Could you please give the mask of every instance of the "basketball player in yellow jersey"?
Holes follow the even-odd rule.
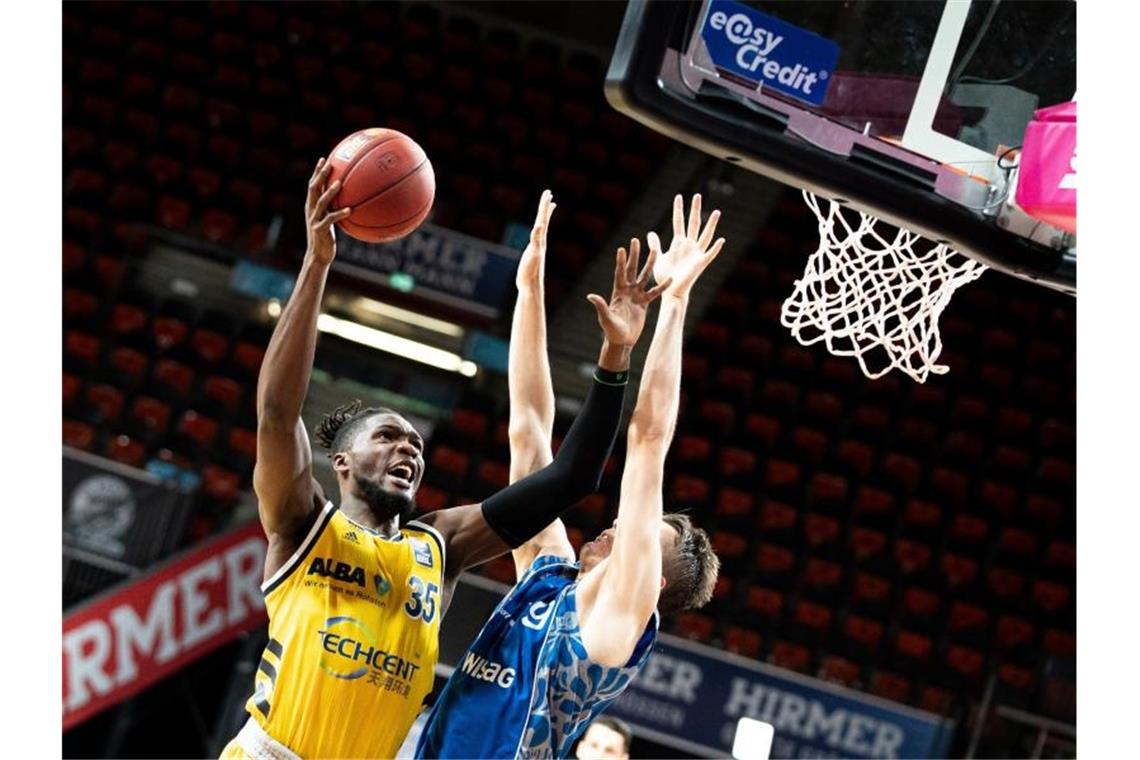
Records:
[[[325,499],[311,472],[311,448],[300,415],[314,356],[321,299],[335,249],[333,225],[350,211],[327,212],[339,183],[326,186],[328,167],[322,158],[310,182],[306,208],[308,247],[294,290],[269,343],[258,383],[258,448],[253,483],[268,541],[263,587],[269,618],[269,638],[247,707],[251,718],[222,752],[222,758],[394,757],[431,687],[438,654],[439,625],[461,571],[524,544],[586,494],[596,490],[619,424],[632,345],[641,334],[622,321],[635,287],[615,288],[594,383],[581,410],[552,463],[480,503],[444,509],[408,522],[424,469],[423,440],[410,423],[392,409],[361,409],[358,402],[340,407],[322,421],[316,437],[328,448],[338,481],[339,505]],[[535,226],[543,244],[552,205],[546,197]]]

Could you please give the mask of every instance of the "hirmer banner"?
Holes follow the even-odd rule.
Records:
[[[607,711],[631,723],[636,731],[653,739],[702,756],[725,756],[731,753],[738,719],[748,717],[774,725],[771,758],[946,758],[955,725],[935,715],[783,669],[667,636],[661,636],[647,663],[628,690]]]

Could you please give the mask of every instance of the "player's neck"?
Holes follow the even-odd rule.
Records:
[[[350,493],[344,493],[342,490],[340,510],[352,521],[364,527],[377,532],[386,537],[394,536],[399,531],[399,514],[378,515],[370,504],[364,500]]]

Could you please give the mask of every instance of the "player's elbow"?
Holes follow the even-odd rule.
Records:
[[[667,448],[672,434],[672,425],[663,420],[639,418],[635,415],[630,424],[627,436],[628,448],[651,451]]]

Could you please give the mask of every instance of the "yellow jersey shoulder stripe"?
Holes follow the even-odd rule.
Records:
[[[442,536],[435,528],[417,520],[412,520],[405,524],[404,528],[415,530],[426,533],[434,539],[438,546],[441,559],[441,575],[445,574],[446,566],[446,545]]]
[[[293,554],[272,577],[262,584],[261,589],[266,596],[281,584],[303,560],[319,538],[324,529],[331,520],[336,508],[332,501],[328,501],[318,516],[309,532]]]

